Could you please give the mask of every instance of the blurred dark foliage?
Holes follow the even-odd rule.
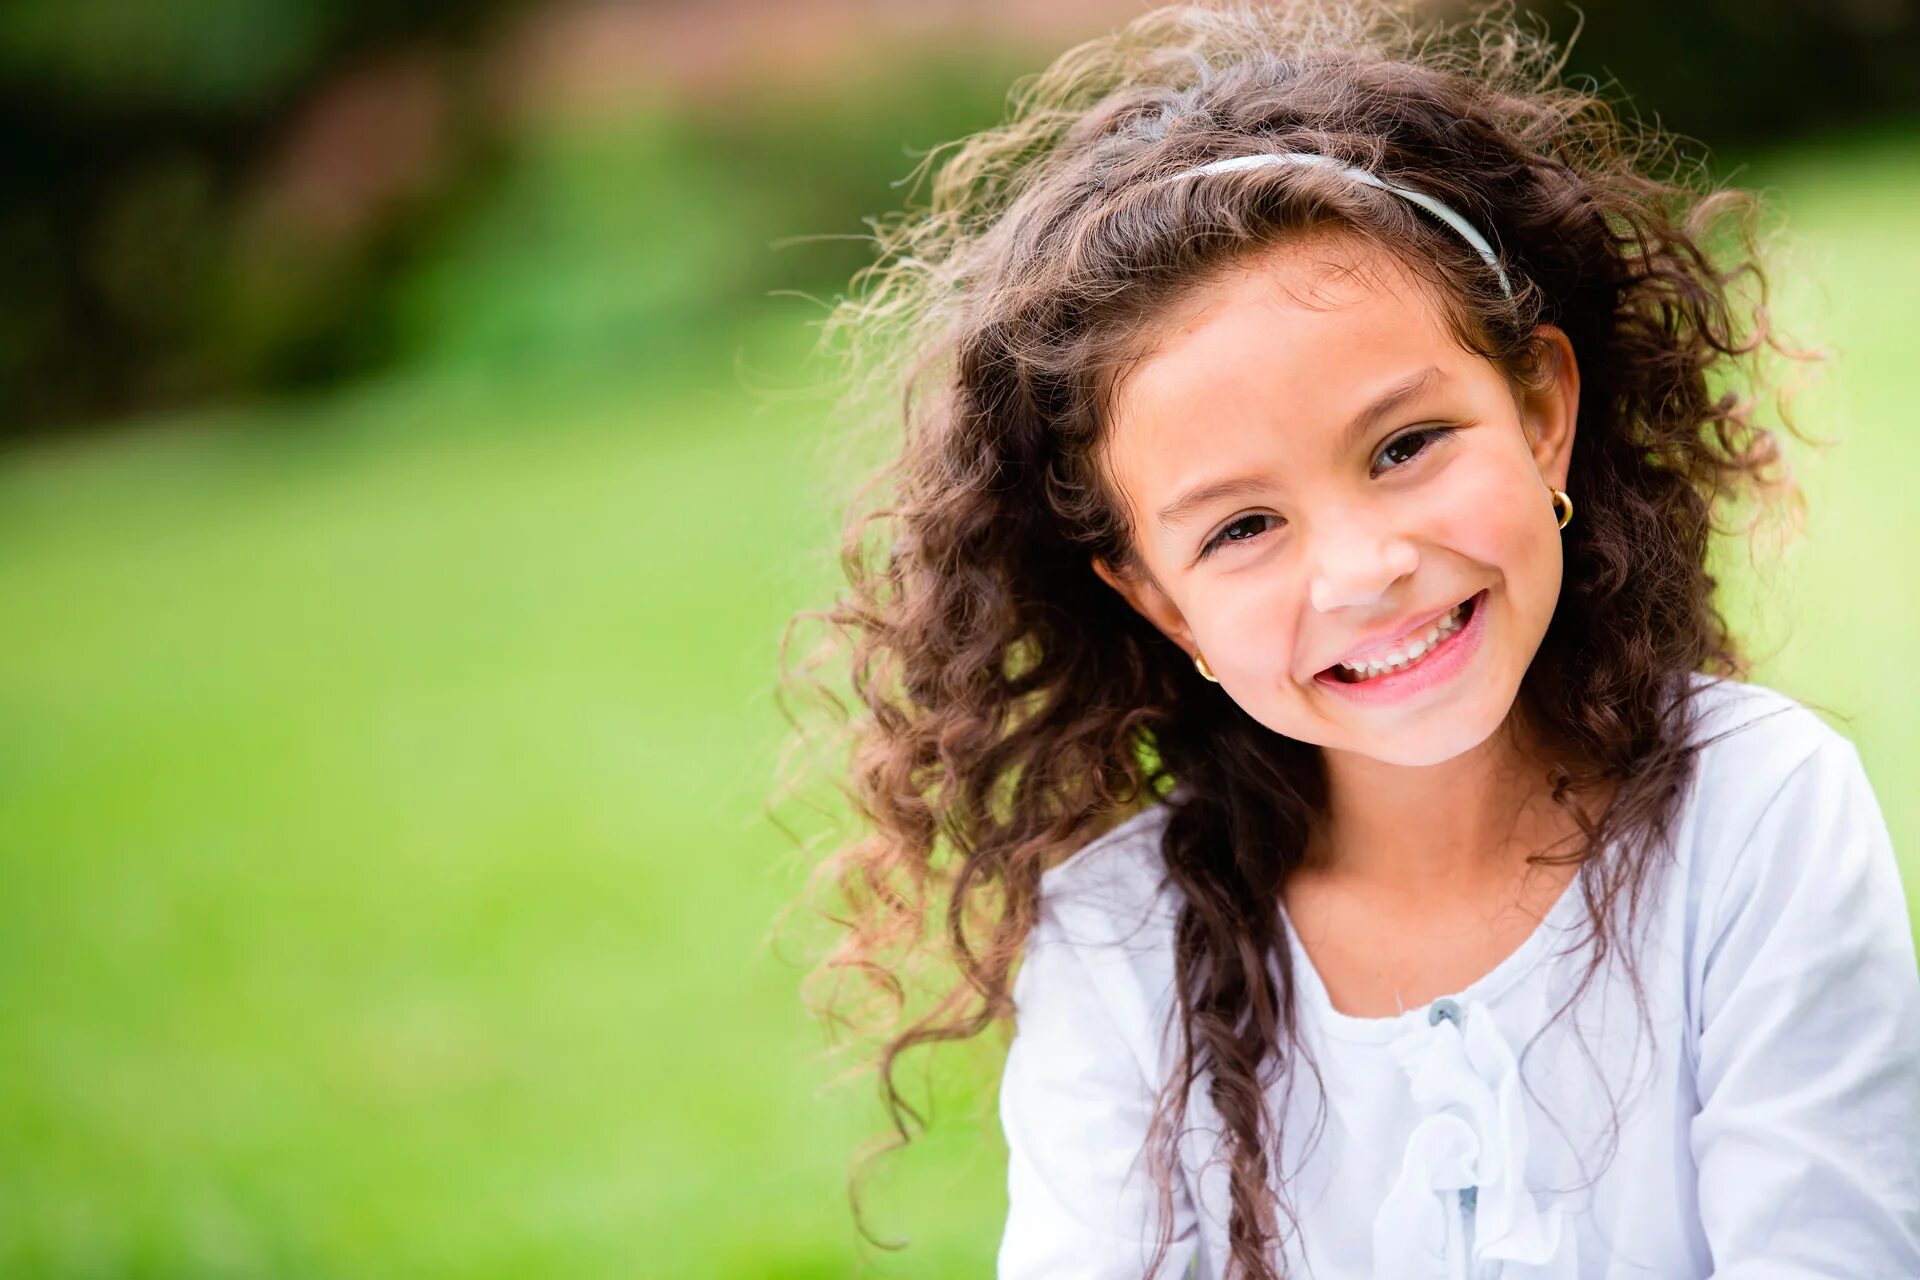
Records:
[[[1552,36],[1563,41],[1579,29],[1568,70],[1618,84],[1615,91],[1669,128],[1718,147],[1744,148],[1879,118],[1908,116],[1920,108],[1920,0],[1588,0],[1522,0],[1521,7],[1545,21]]]
[[[508,20],[540,7],[522,0],[179,0],[164,6],[135,1],[0,0],[0,138],[7,182],[0,189],[0,268],[10,304],[0,312],[0,441],[226,396],[315,385],[424,358],[449,343],[421,330],[486,307],[497,264],[447,282],[486,253],[523,256],[519,280],[548,275],[543,306],[574,286],[603,295],[572,321],[609,360],[660,358],[776,288],[831,293],[866,257],[857,239],[774,250],[787,235],[862,233],[861,218],[896,204],[917,150],[997,118],[1013,76],[1037,67],[1045,52],[929,50],[925,70],[889,50],[881,75],[809,87],[768,83],[745,67],[734,89],[675,98],[669,73],[649,142],[600,154],[607,211],[573,221],[565,269],[540,261],[542,222],[524,217],[518,234],[498,232],[505,193],[540,180],[539,156],[503,119],[495,70]],[[1532,4],[1556,39],[1582,27],[1569,65],[1666,125],[1723,152],[1920,107],[1920,0],[1605,0],[1592,6]],[[541,334],[535,313],[494,326],[495,353],[584,344]],[[654,246],[596,280],[595,227]],[[806,4],[768,9],[769,21],[805,23]]]
[[[459,195],[486,152],[460,72],[472,39],[515,0],[173,0],[172,4],[7,0],[0,4],[0,271],[10,303],[0,314],[0,437],[236,391],[323,379],[379,361],[380,338],[362,325],[361,305],[414,229]],[[437,162],[432,173],[365,193],[358,211],[327,207],[327,194],[272,189],[273,168],[321,95],[360,76],[371,109],[383,98],[430,119]],[[357,141],[311,138],[309,149]],[[357,140],[378,153],[381,138]]]

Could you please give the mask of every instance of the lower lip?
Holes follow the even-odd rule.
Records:
[[[1359,703],[1380,704],[1400,701],[1451,680],[1466,667],[1481,644],[1486,628],[1487,590],[1483,589],[1473,600],[1472,612],[1465,626],[1443,639],[1413,666],[1363,682],[1349,683],[1340,680],[1329,671],[1316,675],[1314,680],[1323,688]]]

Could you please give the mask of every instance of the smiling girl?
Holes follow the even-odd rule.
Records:
[[[1198,1276],[1357,1278],[1920,1277],[1920,971],[1888,831],[1854,746],[1803,704],[1748,681],[1705,564],[1716,514],[1741,494],[1791,498],[1778,439],[1724,383],[1779,348],[1734,286],[1760,274],[1742,199],[1671,171],[1669,141],[1558,81],[1559,55],[1494,8],[1463,27],[1422,27],[1397,8],[1161,9],[1064,56],[1023,91],[1011,120],[938,156],[929,208],[880,225],[884,259],[837,320],[903,366],[908,428],[882,503],[849,531],[850,593],[824,614],[853,644],[852,800],[868,829],[822,866],[846,934],[822,971],[867,976],[897,1002],[877,1060],[902,1139],[897,1055],[1012,1020],[999,1104],[1009,1155],[1002,1280]],[[907,984],[930,964],[957,970],[929,1008],[910,1007]]]

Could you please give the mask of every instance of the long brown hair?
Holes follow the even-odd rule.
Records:
[[[1561,81],[1564,53],[1497,3],[1453,24],[1417,18],[1406,3],[1327,0],[1272,8],[1212,4],[1158,9],[1065,54],[1018,91],[1004,123],[928,154],[929,201],[874,223],[880,255],[828,318],[827,335],[847,338],[856,378],[896,394],[897,454],[873,478],[844,535],[845,593],[795,620],[827,624],[826,644],[785,681],[821,692],[848,749],[837,776],[860,829],[822,858],[807,889],[841,933],[812,976],[827,1023],[877,1033],[874,1063],[900,1146],[920,1120],[894,1079],[905,1050],[973,1037],[1010,1014],[1010,974],[1035,915],[1041,872],[1126,817],[1166,804],[1161,856],[1180,900],[1174,952],[1182,1061],[1158,1097],[1148,1156],[1163,1207],[1157,1266],[1169,1244],[1168,1196],[1189,1092],[1202,1083],[1221,1116],[1229,1168],[1231,1271],[1268,1280],[1280,1200],[1269,1183],[1279,1124],[1264,1103],[1265,1063],[1294,1061],[1293,965],[1274,909],[1323,797],[1318,748],[1274,734],[1199,679],[1187,657],[1094,576],[1089,558],[1132,561],[1123,508],[1097,465],[1105,395],[1167,305],[1252,251],[1317,229],[1334,228],[1385,248],[1431,284],[1456,338],[1520,385],[1538,376],[1537,324],[1563,328],[1581,361],[1581,396],[1570,476],[1580,515],[1564,533],[1564,587],[1516,708],[1559,744],[1541,779],[1583,832],[1582,848],[1540,861],[1576,862],[1592,926],[1586,982],[1628,934],[1691,770],[1694,672],[1741,677],[1748,663],[1718,609],[1707,557],[1716,514],[1747,493],[1800,510],[1778,434],[1755,421],[1769,351],[1799,357],[1769,326],[1755,202],[1682,158],[1678,140]],[[1153,181],[1210,159],[1260,150],[1316,151],[1442,198],[1490,236],[1514,284],[1510,299],[1470,247],[1393,196],[1304,167],[1277,167],[1202,184]],[[927,972],[947,975],[917,1008],[909,984]],[[1597,817],[1575,799],[1597,789],[1610,797]]]

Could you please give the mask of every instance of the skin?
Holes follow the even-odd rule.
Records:
[[[1330,798],[1285,900],[1336,1002],[1376,1014],[1468,984],[1519,943],[1558,897],[1574,869],[1529,867],[1526,857],[1574,836],[1578,827],[1550,801],[1537,736],[1517,710],[1518,687],[1544,636],[1562,585],[1561,538],[1548,490],[1567,489],[1580,374],[1565,332],[1542,325],[1554,369],[1545,389],[1525,392],[1453,339],[1425,286],[1386,252],[1334,231],[1264,250],[1174,307],[1112,396],[1101,465],[1127,508],[1139,564],[1121,569],[1096,558],[1094,571],[1186,653],[1203,652],[1225,696],[1274,732],[1321,747]],[[1467,669],[1451,681],[1394,704],[1368,707],[1317,684],[1315,675],[1400,618],[1443,610],[1485,588],[1486,638]],[[1444,379],[1346,441],[1345,426],[1388,387],[1433,366]],[[1176,497],[1209,480],[1248,477],[1247,491],[1210,500],[1169,526],[1157,517]],[[1452,435],[1418,437],[1411,427],[1458,427]]]

